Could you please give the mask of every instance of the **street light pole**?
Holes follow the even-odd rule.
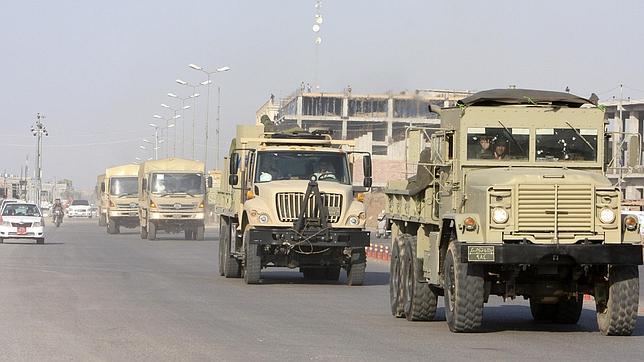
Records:
[[[214,71],[210,72],[204,69],[200,66],[193,64],[189,64],[189,67],[195,70],[201,71],[203,73],[207,75],[207,80],[199,84],[208,86],[207,95],[206,115],[205,138],[205,143],[204,160],[205,170],[209,169],[208,168],[207,164],[208,154],[208,148],[209,126],[209,110],[211,81],[211,75],[215,73],[224,72],[228,71],[232,68],[226,66],[218,68]],[[219,139],[218,137],[217,150],[217,159],[218,157],[219,143]],[[219,124],[217,124],[217,134],[219,134]],[[216,167],[218,167],[218,158],[216,162]]]
[[[168,93],[167,95],[172,98],[174,98],[180,101],[181,101],[181,106],[180,110],[182,111],[182,116],[183,116],[186,110],[191,108],[191,106],[189,105],[185,105],[185,101],[189,99],[193,98],[194,94],[190,96],[186,97],[179,97],[177,94],[173,93]],[[185,157],[185,121],[182,121],[182,129],[181,134],[182,132],[181,143],[181,153],[182,157]]]
[[[193,89],[192,95],[189,97],[193,99],[192,126],[192,159],[194,160],[196,157],[196,141],[195,143],[196,135],[195,130],[196,130],[195,126],[196,122],[196,111],[197,105],[196,98],[201,95],[195,91],[201,85],[194,85],[180,79],[175,79],[178,84],[190,87]]]
[[[41,200],[42,178],[42,139],[43,135],[48,137],[48,132],[45,126],[40,120],[46,117],[37,112],[36,123],[31,127],[31,131],[34,136],[37,137],[37,148],[36,171],[36,203],[40,208]]]
[[[158,158],[158,154],[159,144],[163,142],[163,140],[159,141],[159,129],[167,129],[171,128],[175,126],[175,124],[168,124],[168,120],[166,120],[166,122],[167,126],[163,127],[161,127],[158,125],[154,123],[149,123],[148,125],[153,128],[154,128],[154,159],[157,160]],[[162,117],[157,115],[152,116],[155,118],[162,119]],[[145,139],[144,142],[146,141]]]

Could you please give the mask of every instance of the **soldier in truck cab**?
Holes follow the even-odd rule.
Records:
[[[499,137],[494,144],[493,154],[493,158],[496,160],[500,160],[507,159],[509,158],[508,153],[508,140],[504,138],[500,137]]]

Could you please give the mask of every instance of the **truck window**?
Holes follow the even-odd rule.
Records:
[[[138,178],[136,177],[114,177],[110,179],[110,187],[109,194],[115,196],[130,196],[138,194],[137,186]]]
[[[477,127],[475,128],[468,128],[467,137],[467,155],[468,160],[512,160],[527,161],[529,157],[529,148],[530,130],[526,128],[506,128]]]
[[[596,161],[597,153],[597,139],[598,133],[597,129],[550,128],[541,128],[536,130],[536,160],[544,162],[573,161]]]
[[[201,173],[155,173],[152,175],[150,187],[152,193],[157,194],[172,194],[183,193],[193,195],[204,193],[204,185],[202,180],[203,178]]]
[[[255,182],[259,183],[264,182],[284,180],[310,180],[311,176],[315,176],[320,181],[325,181],[338,182],[344,184],[350,184],[350,180],[346,157],[344,153],[326,152],[277,151],[273,152],[258,152],[257,157],[257,169],[255,173]]]

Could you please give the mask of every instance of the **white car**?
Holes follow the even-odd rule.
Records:
[[[74,217],[84,217],[91,218],[92,216],[91,206],[87,200],[82,200],[73,200],[71,204],[67,210],[67,216],[71,218]]]
[[[0,244],[6,239],[35,239],[37,244],[44,244],[44,220],[41,212],[37,205],[32,203],[20,203],[12,203],[5,205],[0,216]]]

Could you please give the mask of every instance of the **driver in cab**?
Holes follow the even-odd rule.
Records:
[[[318,166],[316,170],[313,174],[316,178],[316,179],[321,181],[326,180],[336,180],[337,178],[335,174],[335,170],[332,165],[327,162],[321,162]]]

